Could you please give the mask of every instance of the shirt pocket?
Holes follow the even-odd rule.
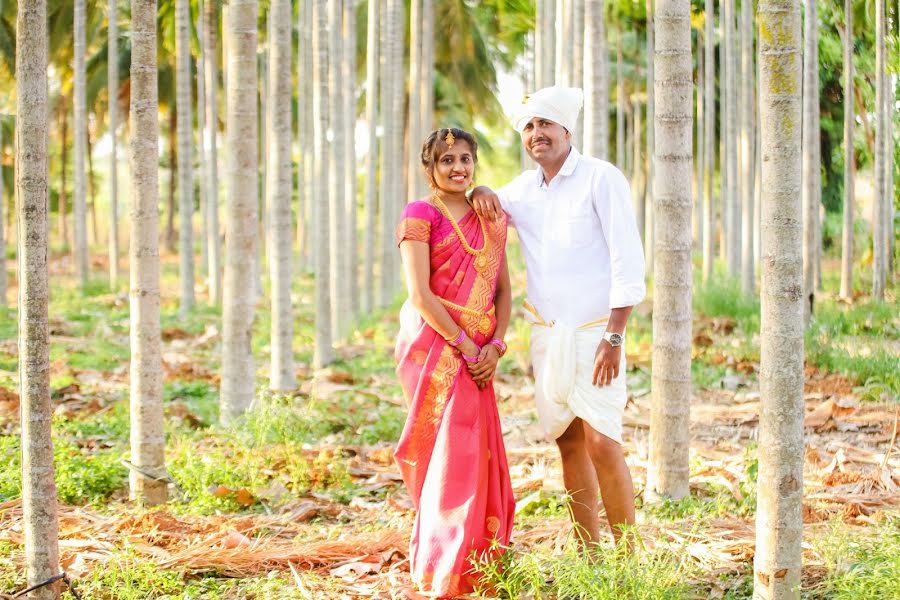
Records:
[[[559,239],[562,246],[566,248],[582,248],[592,243],[593,223],[594,214],[589,211],[573,211],[566,215],[559,224],[560,228],[559,235]]]

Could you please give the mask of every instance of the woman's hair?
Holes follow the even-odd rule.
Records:
[[[465,141],[469,146],[471,150],[473,162],[477,163],[477,143],[474,136],[470,133],[464,130],[457,128],[442,128],[431,132],[426,138],[421,151],[421,161],[426,174],[433,184],[433,176],[434,166],[438,159],[448,150],[448,146],[445,141],[448,135],[452,133],[452,136],[455,141]]]

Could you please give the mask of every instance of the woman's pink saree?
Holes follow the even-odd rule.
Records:
[[[493,386],[479,391],[458,351],[425,323],[408,301],[401,311],[401,329],[396,347],[397,371],[410,411],[395,456],[417,512],[411,540],[410,558],[412,579],[422,593],[445,599],[470,592],[478,576],[470,562],[471,555],[493,555],[492,540],[508,546],[515,508]],[[496,323],[493,312],[493,300],[506,242],[506,219],[484,223],[490,246],[480,273],[475,269],[475,257],[465,252],[449,221],[432,205],[421,200],[406,206],[396,230],[398,242],[407,239],[430,243],[431,290],[440,298],[489,316],[480,318],[449,308],[450,313],[480,347],[491,340]],[[471,248],[481,249],[484,243],[482,224],[472,211],[458,223]]]

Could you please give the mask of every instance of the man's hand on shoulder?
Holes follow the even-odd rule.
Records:
[[[495,222],[503,214],[503,210],[499,198],[493,190],[486,186],[479,186],[473,189],[470,198],[470,202],[477,215],[488,219]]]

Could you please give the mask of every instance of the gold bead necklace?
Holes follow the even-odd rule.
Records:
[[[487,269],[488,263],[487,254],[490,250],[490,240],[488,236],[486,225],[484,220],[476,212],[476,217],[479,221],[483,237],[483,244],[482,248],[477,250],[471,247],[460,228],[456,220],[452,215],[435,190],[432,194],[432,199],[435,206],[451,224],[465,252],[475,257],[474,266],[476,271],[481,275]]]

